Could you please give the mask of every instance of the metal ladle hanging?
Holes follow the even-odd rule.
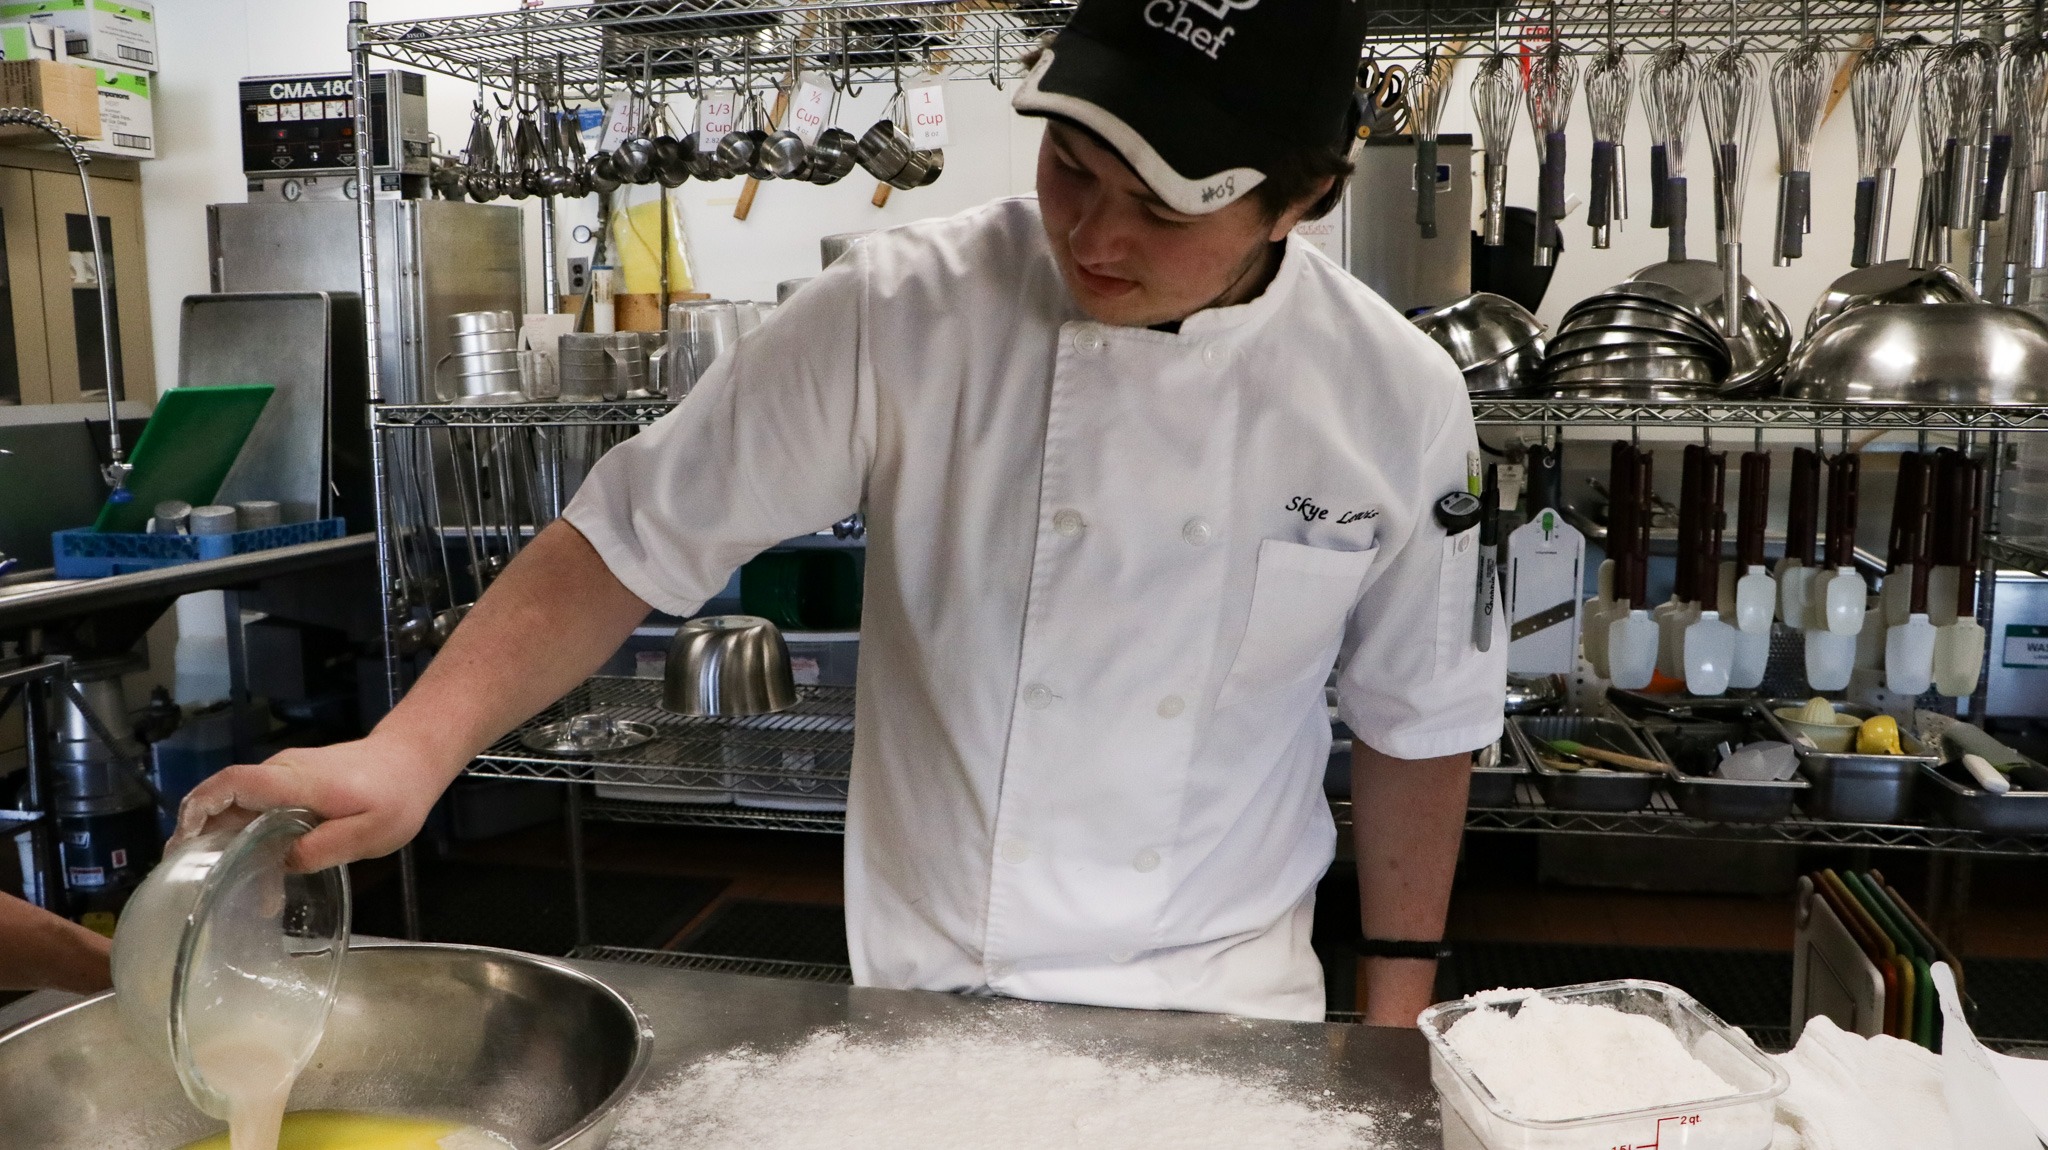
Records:
[[[1625,151],[1622,142],[1625,131],[1633,83],[1627,59],[1618,42],[1615,29],[1615,2],[1610,0],[1607,6],[1607,45],[1589,66],[1584,76],[1584,90],[1593,137],[1591,192],[1588,221],[1592,229],[1592,245],[1596,250],[1610,247],[1612,222],[1627,219]]]
[[[1737,34],[1735,0],[1731,0],[1728,45],[1708,60],[1701,88],[1702,113],[1714,159],[1720,266],[1723,272],[1723,334],[1734,341],[1742,332],[1742,217],[1748,167],[1751,155],[1757,105],[1759,65]]]
[[[1825,107],[1835,60],[1822,39],[1811,34],[1807,0],[1800,0],[1801,39],[1793,49],[1780,56],[1771,69],[1770,79],[1773,114],[1779,153],[1780,178],[1773,246],[1773,264],[1782,267],[1803,256],[1803,237],[1811,228],[1811,174],[1809,168],[1812,146]]]

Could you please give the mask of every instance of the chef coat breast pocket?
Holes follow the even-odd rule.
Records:
[[[1261,542],[1247,624],[1239,648],[1217,698],[1218,710],[1296,683],[1311,674],[1325,674],[1342,637],[1346,619],[1356,603],[1361,582],[1376,558],[1377,547],[1356,551],[1340,551],[1269,539]]]

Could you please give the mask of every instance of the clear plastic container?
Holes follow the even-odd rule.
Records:
[[[1685,992],[1667,984],[1638,980],[1617,980],[1529,992],[1483,994],[1430,1007],[1417,1023],[1430,1045],[1432,1081],[1440,1096],[1444,1150],[1765,1150],[1772,1142],[1774,1099],[1787,1088],[1789,1077],[1776,1063],[1762,1054],[1745,1034],[1721,1021]],[[1449,1045],[1444,1034],[1460,1019],[1483,1007],[1513,1012],[1530,997],[1604,1006],[1657,1019],[1672,1029],[1684,1047],[1736,1088],[1722,1097],[1670,1106],[1558,1120],[1527,1119],[1508,1110]]]
[[[231,1073],[244,1083],[259,1072],[290,1082],[310,1059],[322,1036],[348,943],[350,902],[346,873],[338,867],[303,875],[285,870],[287,852],[318,820],[303,810],[271,810],[240,826],[225,825],[189,839],[163,860],[137,890],[119,921],[112,958],[117,1007],[128,1032],[172,1062],[188,1096],[201,1111],[227,1119],[230,1094],[247,1094],[219,1078]]]

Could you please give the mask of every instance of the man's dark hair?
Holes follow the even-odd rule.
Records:
[[[1251,191],[1269,220],[1278,218],[1291,206],[1309,194],[1322,179],[1332,179],[1329,188],[1314,202],[1303,216],[1304,220],[1319,219],[1333,210],[1343,193],[1354,168],[1347,146],[1331,145],[1300,149],[1285,154],[1266,174],[1266,178]]]

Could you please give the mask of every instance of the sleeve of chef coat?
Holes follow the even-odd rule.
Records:
[[[602,457],[563,514],[591,543],[615,577],[654,608],[687,617],[725,586],[736,568],[771,545],[827,527],[860,509],[871,455],[873,404],[863,370],[864,243],[792,296],[718,361],[677,408]]]
[[[1378,560],[1387,565],[1361,596],[1350,617],[1339,660],[1336,686],[1339,715],[1361,741],[1388,756],[1421,759],[1470,751],[1496,742],[1503,729],[1507,638],[1498,609],[1490,651],[1480,652],[1470,638],[1477,576],[1477,546],[1456,547],[1434,517],[1434,503],[1445,494],[1465,488],[1467,455],[1479,449],[1469,406],[1461,394],[1422,456],[1411,531],[1396,553]]]

